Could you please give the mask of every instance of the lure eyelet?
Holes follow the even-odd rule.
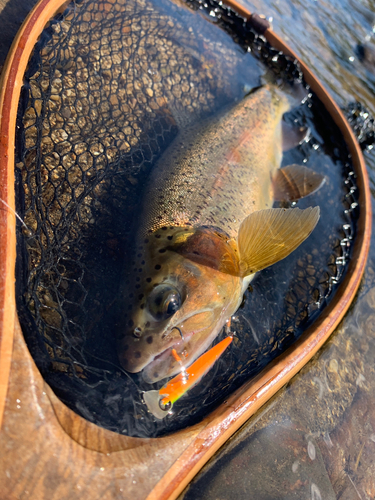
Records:
[[[173,403],[170,401],[169,401],[165,404],[164,404],[162,399],[160,399],[159,404],[160,409],[163,411],[167,412],[171,410],[173,406]]]

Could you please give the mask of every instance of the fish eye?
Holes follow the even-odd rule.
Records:
[[[153,289],[147,300],[147,307],[149,311],[156,320],[163,320],[167,319],[177,312],[180,308],[182,303],[180,292],[174,286],[167,284],[160,284]]]

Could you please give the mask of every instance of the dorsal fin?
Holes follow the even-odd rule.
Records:
[[[272,179],[275,201],[296,201],[311,194],[319,189],[324,184],[325,180],[324,176],[304,166],[293,164],[277,170]]]
[[[241,276],[247,276],[263,269],[285,258],[303,242],[308,237],[315,227],[320,217],[320,211],[319,207],[315,207],[302,210],[296,208],[292,209],[268,209],[255,212],[249,215],[242,223],[239,230],[238,240],[238,244],[240,259],[240,270]]]

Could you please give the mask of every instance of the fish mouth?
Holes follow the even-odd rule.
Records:
[[[159,377],[159,372],[157,371],[161,364],[169,362],[172,355],[173,346],[166,349],[160,353],[154,356],[152,360],[147,363],[142,370],[142,377],[145,382],[149,384],[153,384],[158,380],[167,376]]]
[[[186,340],[191,338],[193,334],[192,333],[189,335],[183,335],[175,340],[175,341],[162,351],[152,357],[148,363],[143,367],[142,372],[142,377],[144,381],[150,384],[154,383],[159,376],[159,374],[154,372],[163,364],[168,364],[173,356],[172,353],[173,348],[176,351],[177,355],[181,355],[185,348],[186,344]],[[167,332],[170,333],[177,328],[181,332],[180,327],[174,327]],[[165,375],[163,378],[169,375]]]
[[[189,356],[188,361],[185,361],[186,357],[185,351],[190,340],[198,333],[204,330],[211,330],[215,322],[214,319],[210,324],[190,331],[186,333],[181,326],[188,318],[186,318],[178,324],[168,329],[162,334],[166,336],[172,334],[176,336],[171,343],[163,350],[152,357],[142,370],[142,377],[144,381],[151,384],[156,382],[156,381],[173,375],[179,371],[174,368],[170,364],[172,359],[177,361],[180,365],[186,367],[190,365],[195,359],[193,356]],[[172,350],[175,350],[177,357],[172,355]],[[200,312],[205,313],[212,311],[207,310]],[[174,372],[170,371],[173,368]],[[178,360],[180,357],[180,363]],[[160,374],[160,368],[162,369]]]

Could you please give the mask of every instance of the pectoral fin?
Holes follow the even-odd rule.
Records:
[[[306,167],[295,164],[292,164],[276,171],[276,172],[272,179],[274,194],[274,199],[277,201],[295,201],[311,194],[319,189],[324,184],[325,180],[324,176]]]
[[[320,217],[320,211],[319,207],[316,207],[303,210],[297,208],[293,209],[267,209],[252,213],[241,224],[238,237],[238,245],[240,257],[240,268],[242,276],[246,276],[261,270],[285,258],[303,242],[308,237],[315,227]]]

